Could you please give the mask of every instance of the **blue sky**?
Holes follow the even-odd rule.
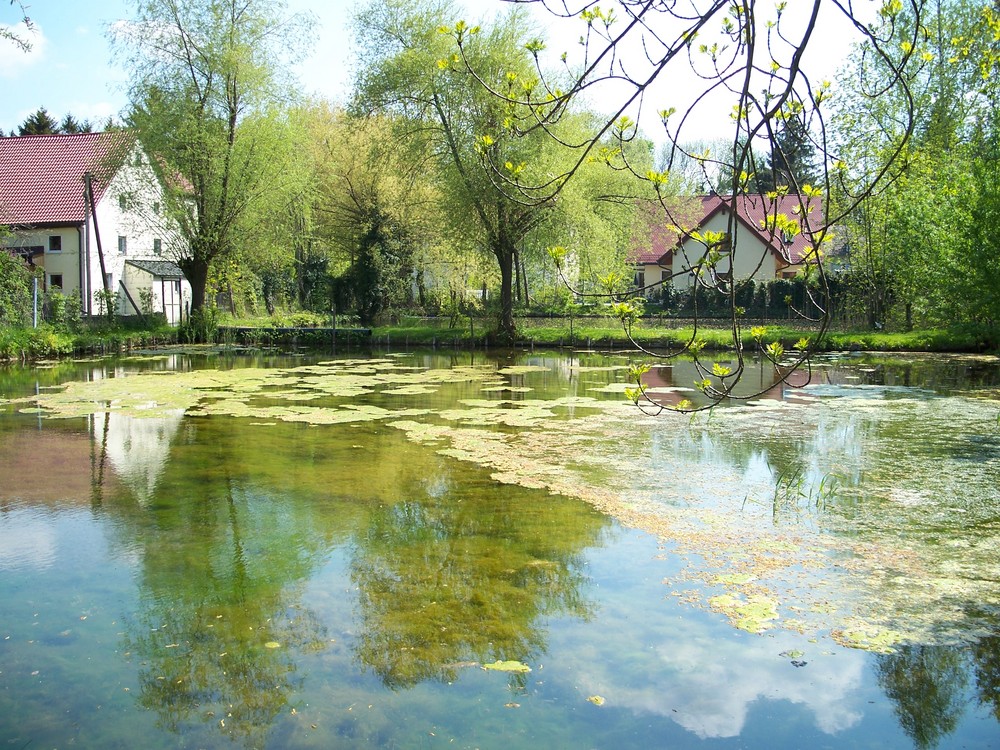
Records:
[[[6,135],[22,123],[27,115],[44,106],[57,121],[69,112],[79,120],[90,120],[99,126],[110,117],[117,117],[126,106],[127,72],[113,63],[107,29],[115,22],[133,16],[134,0],[23,0],[37,28],[33,49],[26,55],[9,43],[0,42],[0,127]],[[304,92],[339,102],[347,95],[352,59],[349,25],[358,0],[286,0],[289,11],[309,11],[316,20],[316,44],[296,72]],[[849,40],[844,20],[831,14],[824,20],[808,54],[824,77],[830,77],[848,50]],[[456,16],[475,22],[506,7],[500,0],[459,0],[455,2]],[[718,137],[726,132],[731,101],[722,109],[707,113],[707,117],[691,126],[691,136]],[[647,115],[655,119],[655,111],[663,106],[682,105],[686,86],[698,86],[698,82],[672,78],[662,81],[663,101],[646,107]],[[551,18],[541,13],[551,49],[572,50],[581,30],[578,20],[560,33]],[[0,0],[0,24],[8,25],[16,21],[16,11],[7,0]],[[656,132],[658,123],[646,123],[647,133],[656,138]],[[591,102],[600,110],[602,101]]]
[[[22,123],[27,115],[44,106],[56,120],[71,112],[78,120],[88,119],[100,125],[110,116],[117,116],[126,105],[127,72],[114,64],[107,31],[110,25],[133,15],[133,3],[129,0],[24,0],[28,13],[37,28],[31,53],[25,54],[6,43],[0,43],[0,129],[8,133]],[[310,11],[318,22],[317,45],[298,73],[305,90],[333,99],[341,98],[346,92],[344,71],[350,60],[348,25],[354,3],[349,0],[294,0],[288,3],[289,9]],[[16,19],[15,8],[6,0],[0,0],[0,24],[10,26]]]
[[[52,116],[59,119],[69,111],[79,119],[103,120],[119,111],[124,104],[123,73],[109,68],[109,48],[103,31],[110,21],[123,17],[125,12],[125,0],[91,0],[84,2],[69,0],[26,0],[28,14],[38,26],[38,33],[32,37],[33,50],[26,54],[6,43],[0,43],[0,121],[0,129],[8,133],[39,107],[45,107]],[[16,19],[15,8],[5,1],[0,4],[0,24],[9,25]]]

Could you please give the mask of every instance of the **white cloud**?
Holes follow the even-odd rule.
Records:
[[[44,59],[47,45],[47,40],[40,26],[36,24],[29,30],[23,22],[13,25],[0,25],[1,28],[24,40],[30,42],[31,48],[28,52],[24,52],[15,44],[6,39],[0,39],[0,78],[12,79],[17,77],[25,70],[33,66]]]
[[[569,649],[580,661],[567,667],[575,671],[575,681],[586,694],[598,693],[611,705],[631,710],[635,714],[667,717],[701,739],[740,737],[752,706],[763,700],[803,705],[812,715],[815,727],[824,734],[835,735],[856,725],[862,718],[863,701],[858,693],[863,681],[865,654],[844,649],[831,652],[794,634],[776,630],[765,637],[748,636],[726,640],[693,624],[684,625],[671,620],[672,633],[664,639],[649,622],[645,626],[611,620],[604,623],[610,632],[630,633],[629,643],[659,643],[643,652],[643,659],[629,662],[629,671],[617,667],[623,658],[635,658],[619,651],[623,643],[611,637],[599,645]],[[797,670],[780,652],[805,649],[806,668]]]

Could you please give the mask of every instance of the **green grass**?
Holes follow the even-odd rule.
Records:
[[[165,326],[160,326],[144,329],[131,326],[101,326],[91,329],[72,331],[44,325],[37,328],[0,328],[0,360],[13,360],[26,361],[59,357],[87,353],[107,354],[177,342],[177,329]]]
[[[0,329],[0,359],[25,361],[84,353],[111,353],[177,342],[178,329],[164,326],[142,329],[131,326],[105,326],[73,332],[51,327]],[[966,325],[947,328],[892,333],[844,330],[834,330],[827,334],[819,348],[826,351],[858,350],[892,352],[1000,352],[1000,332],[995,327]],[[627,348],[631,346],[619,323],[611,318],[590,317],[586,318],[526,318],[518,320],[519,344],[559,347]],[[413,317],[395,324],[376,327],[372,332],[372,344],[413,347],[481,347],[490,343],[491,320],[460,318],[452,328],[447,318],[432,320]],[[682,346],[692,338],[694,330],[691,326],[671,327],[669,321],[651,319],[639,322],[634,331],[635,339],[643,346],[662,349]],[[698,336],[709,349],[725,350],[732,348],[732,332],[711,320],[711,327],[698,328]],[[763,342],[781,341],[787,350],[804,336],[811,335],[810,331],[788,326],[768,325]],[[243,325],[265,328],[302,322],[317,323],[322,321],[288,316],[280,319],[265,318],[238,321]],[[315,345],[321,348],[329,344],[324,335],[317,338]],[[745,346],[752,347],[748,326],[744,331]],[[309,336],[302,336],[296,341],[300,345],[310,345]],[[343,327],[352,322],[345,318],[338,322]]]
[[[828,333],[819,348],[826,351],[861,350],[871,351],[978,352],[1000,350],[1000,331],[986,326],[968,326],[894,333],[847,330],[835,330]],[[631,345],[618,322],[609,318],[566,319],[546,318],[518,320],[519,341],[536,345],[626,347]],[[449,328],[446,320],[434,321],[415,319],[372,329],[375,342],[412,345],[483,345],[489,330],[486,320],[462,318],[454,328]],[[694,337],[692,326],[674,327],[643,321],[633,331],[635,340],[646,347],[663,348],[682,345]],[[709,327],[699,327],[697,334],[709,349],[731,349],[733,339],[731,331],[712,320]],[[766,325],[765,343],[780,341],[788,349],[803,337],[815,335],[807,329],[783,325]],[[743,333],[745,346],[753,345],[747,325]]]

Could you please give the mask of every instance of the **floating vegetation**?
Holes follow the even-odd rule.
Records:
[[[514,661],[510,660],[504,661],[497,660],[496,662],[485,664],[480,667],[484,670],[517,673],[529,673],[533,670],[529,666],[519,661]]]
[[[751,408],[718,408],[710,418],[668,414],[650,419],[615,396],[624,383],[592,388],[587,396],[525,397],[553,369],[536,365],[497,368],[491,364],[436,368],[414,367],[397,358],[335,360],[295,367],[136,373],[62,386],[4,402],[28,414],[58,420],[110,412],[139,418],[174,415],[239,417],[260,425],[295,423],[335,426],[380,421],[439,454],[484,467],[496,481],[578,498],[630,526],[653,533],[684,566],[663,582],[684,592],[683,602],[724,614],[735,627],[755,633],[778,627],[830,638],[845,646],[884,653],[901,643],[960,639],[977,629],[976,613],[1000,609],[1000,595],[993,572],[1000,555],[1000,529],[996,522],[996,487],[1000,485],[1000,451],[994,438],[999,426],[995,391],[977,391],[973,397],[940,396],[909,388],[832,385],[797,390],[811,402],[761,399]],[[436,394],[450,384],[462,395],[503,393],[505,398],[459,398],[452,391],[438,401]],[[624,366],[572,368],[579,372],[624,370]],[[404,396],[419,396],[418,408],[400,408]]]
[[[728,593],[709,598],[709,607],[727,616],[734,626],[751,633],[760,633],[773,627],[773,622],[778,619],[777,602],[763,595],[752,595],[745,600],[739,594]]]
[[[597,706],[603,706],[606,701],[602,696],[598,695],[594,695],[587,698],[588,702],[589,702]]]
[[[515,366],[508,366],[496,371],[502,375],[521,375],[540,372],[547,372],[551,369],[543,366],[531,365],[519,365]]]
[[[850,627],[842,629],[834,629],[831,634],[834,640],[845,647],[860,649],[877,653],[889,654],[897,651],[894,647],[907,639],[903,633],[893,630],[881,629],[872,625],[857,622]]]

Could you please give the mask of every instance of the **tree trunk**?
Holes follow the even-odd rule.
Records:
[[[520,275],[523,286],[523,295],[522,299],[525,306],[529,306],[531,304],[528,286],[528,282],[526,272],[526,264],[523,258],[518,254],[519,259]]]
[[[195,257],[182,259],[177,262],[191,286],[192,293],[191,306],[191,313],[204,308],[206,295],[209,266],[207,261],[201,258]]]
[[[514,298],[517,303],[521,303],[523,302],[521,294],[521,266],[519,258],[519,254],[515,249],[513,254],[514,288]]]
[[[500,296],[500,307],[498,323],[498,337],[502,343],[512,344],[516,337],[516,329],[514,319],[513,288],[514,270],[513,266],[514,250],[512,243],[508,240],[501,238],[494,252],[499,264],[501,277]]]

